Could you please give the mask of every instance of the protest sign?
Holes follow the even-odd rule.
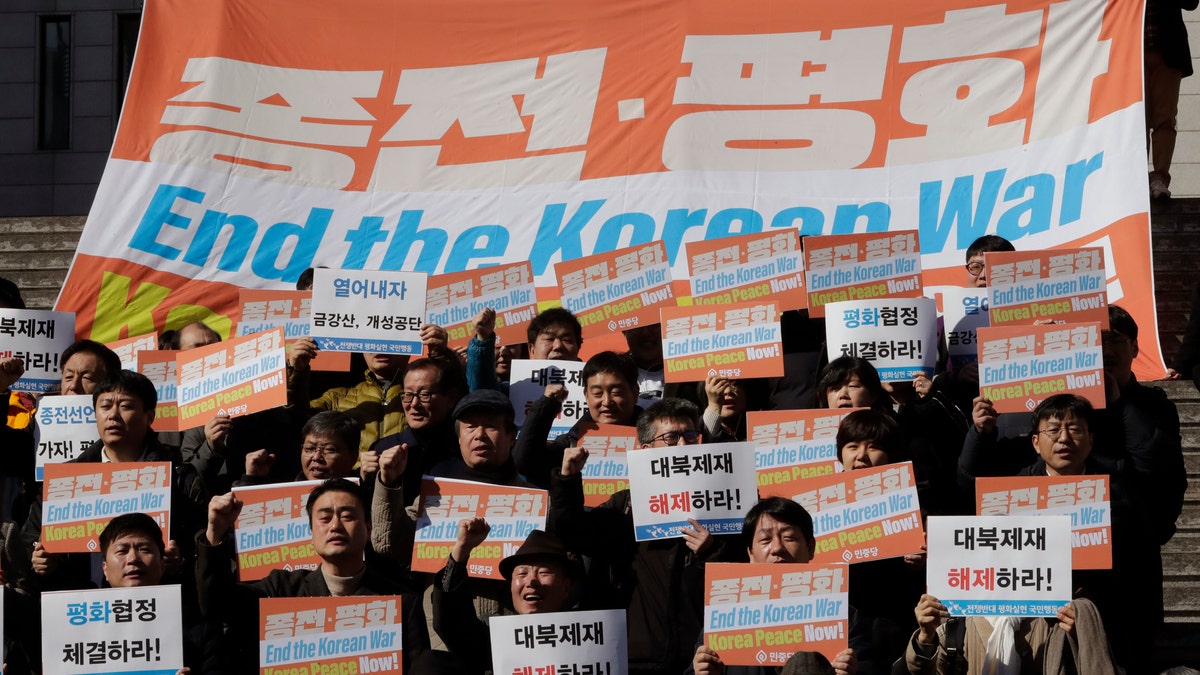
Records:
[[[557,384],[566,387],[566,397],[561,404],[561,410],[554,422],[548,437],[553,438],[570,430],[582,417],[587,408],[583,383],[580,377],[584,361],[534,360],[516,359],[511,362],[509,395],[514,408],[516,424],[520,429],[535,402],[542,398],[548,385]]]
[[[753,411],[747,413],[746,422],[749,431],[748,438],[756,447],[756,467],[760,496],[783,496],[789,498],[802,490],[803,480],[817,476],[829,475],[842,470],[836,440],[838,425],[845,416],[859,409],[837,409]]]
[[[138,353],[145,350],[158,350],[158,335],[154,332],[147,334],[111,342],[105,345],[120,357],[122,369],[136,371]]]
[[[235,523],[235,543],[238,560],[239,580],[250,581],[266,577],[273,568],[288,571],[300,569],[318,569],[322,561],[313,548],[310,521],[305,511],[309,493],[323,481],[302,481],[290,483],[233,488],[233,493],[244,504]]]
[[[920,374],[933,378],[937,357],[937,342],[936,303],[932,298],[894,298],[830,303],[825,307],[827,346],[830,361],[844,355],[869,360],[876,368],[882,381],[889,382],[911,380]]]
[[[575,314],[581,325],[583,339],[601,336],[655,323],[659,320],[658,308],[676,306],[676,300],[672,286],[671,270],[664,243],[659,241],[597,254],[554,264],[562,306]]]
[[[179,410],[179,429],[187,429],[202,425],[216,415],[235,417],[286,405],[286,364],[283,343],[283,328],[279,327],[272,330],[188,350],[177,353],[177,387]]]
[[[720,654],[722,662],[727,665],[764,666],[783,666],[796,651],[819,652],[831,661],[848,646],[848,567],[843,564],[800,564],[708,563],[705,567],[704,643]]]
[[[338,597],[262,598],[259,602],[259,675],[290,675],[294,673],[335,674],[401,672],[403,642],[401,597],[358,595]]]
[[[75,316],[69,312],[53,312],[49,311],[0,308],[0,359],[12,357],[20,358],[26,371],[10,388],[15,391],[44,392],[57,389],[61,381],[59,360],[63,351],[75,341]]]
[[[420,355],[423,348],[420,334],[426,312],[427,275],[421,273],[380,271],[315,269],[312,297],[310,334],[321,350]]]
[[[170,532],[170,520],[172,468],[170,462],[90,462],[76,463],[48,464],[44,466],[42,531],[40,541],[48,553],[99,552],[99,535],[111,519],[122,514],[137,512],[146,513],[157,521],[165,535]]]
[[[633,450],[625,455],[629,468],[632,511],[637,541],[682,537],[681,528],[690,527],[689,518],[695,519],[713,534],[741,533],[743,515],[757,500],[754,447],[750,442],[688,445]]]
[[[890,234],[886,233],[842,234],[806,238],[803,245],[810,317],[823,317],[828,311],[825,306],[830,303],[882,298],[920,298],[922,293],[922,273],[917,234],[913,232]]]
[[[755,233],[709,241],[705,240],[687,243],[686,250],[693,302],[698,305],[718,304],[725,305],[741,302],[771,299],[781,310],[798,309],[807,307],[807,295],[804,283],[804,261],[797,230],[789,229],[782,231]]]
[[[1099,248],[1044,251],[989,252],[985,254],[990,310],[990,326],[1029,325],[1036,322],[1073,323],[1098,322],[1104,330],[1108,328],[1108,299],[1104,263],[1104,250]]]
[[[183,630],[181,593],[179,585],[155,585],[149,586],[41,593],[41,653],[44,675],[90,675],[94,673],[173,675],[183,667]]]
[[[626,453],[638,446],[636,427],[608,424],[594,424],[578,439],[578,445],[588,451],[587,461],[581,472],[582,477],[585,507],[594,507],[602,504],[615,493],[629,488]]]
[[[569,673],[596,675],[625,675],[628,671],[628,655],[625,610],[596,610],[542,613],[520,616],[494,616],[489,619],[492,660],[492,672],[499,674],[526,675]]]
[[[178,393],[176,371],[178,351],[172,350],[139,351],[137,371],[148,378],[155,386],[157,397],[155,417],[152,425],[155,431],[183,431],[179,426],[177,397]]]
[[[527,261],[433,276],[428,279],[426,322],[446,328],[450,348],[466,347],[472,336],[475,317],[486,307],[496,311],[495,332],[498,345],[526,343],[527,339],[527,327],[538,313],[536,292],[531,265]]]
[[[929,516],[928,525],[927,592],[939,599],[953,616],[986,616],[1053,617],[1072,597],[1070,517],[1064,515],[1049,516]]]
[[[277,291],[257,289],[241,289],[239,294],[240,308],[237,324],[236,335],[243,336],[266,331],[279,327],[283,327],[285,349],[302,337],[310,336],[311,320],[311,303],[312,295],[310,291]],[[319,371],[346,372],[350,367],[350,357],[348,353],[332,351],[320,351],[309,363],[310,370]]]
[[[980,235],[996,233],[1024,250],[1102,246],[1113,253],[1110,301],[1130,308],[1145,335],[1136,366],[1139,377],[1150,380],[1166,371],[1157,345],[1141,84],[1141,6],[1116,0],[903,3],[868,0],[822,7],[748,0],[732,16],[724,5],[670,0],[580,4],[521,0],[489,2],[478,22],[457,20],[480,11],[477,3],[351,0],[332,14],[317,0],[227,0],[220,4],[165,0],[147,4],[119,129],[57,308],[79,312],[80,336],[116,340],[131,322],[162,331],[173,311],[224,318],[236,309],[237,287],[287,288],[308,268],[414,270],[432,275],[528,259],[546,301],[557,283],[552,263],[662,240],[677,280],[687,278],[686,243],[754,232],[796,230],[803,236],[864,232],[920,234],[925,281],[931,286],[960,281],[965,249]],[[818,51],[821,70],[810,72],[802,64]]]
[[[911,461],[805,479],[801,484],[803,492],[788,496],[803,506],[813,518],[816,546],[813,562],[854,562],[891,557],[920,552],[924,541],[920,510]]]
[[[34,432],[37,451],[35,462],[35,479],[42,482],[45,464],[65,462],[75,458],[100,437],[91,395],[67,395],[63,396],[45,396],[39,400],[36,415],[37,424]]]
[[[980,477],[976,479],[976,514],[984,516],[1007,515],[1035,516],[1068,515],[1071,519],[1072,569],[1110,569],[1112,565],[1112,531],[1109,475],[1096,476],[1036,476],[1014,477]]]
[[[546,490],[494,485],[461,480],[425,476],[422,483],[421,502],[416,524],[416,540],[412,561],[412,570],[422,572],[437,572],[441,570],[457,538],[458,521],[465,518],[481,517],[486,519],[491,528],[486,541],[472,551],[467,573],[471,576],[503,580],[498,566],[500,561],[517,550],[531,531],[536,529],[545,530],[548,499]]]
[[[957,369],[969,363],[975,363],[978,359],[978,328],[989,327],[988,308],[988,290],[983,288],[948,287],[942,290],[942,305],[944,320],[944,336],[948,354],[953,369]]]
[[[715,306],[691,306],[664,308],[661,312],[665,382],[703,381],[706,377],[745,378],[782,376],[784,372],[778,304],[766,299],[760,302]]]
[[[1033,410],[1042,400],[1056,394],[1069,392],[1085,397],[1098,409],[1106,406],[1104,373],[1099,323],[1069,324],[991,327],[978,329],[979,377],[981,395],[990,399],[998,412],[1027,412]]]

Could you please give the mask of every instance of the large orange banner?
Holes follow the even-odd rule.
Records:
[[[1141,88],[1142,0],[936,0],[925,2],[778,3],[767,0],[614,0],[597,4],[540,0],[349,0],[333,4],[314,0],[146,0],[136,60],[109,162],[57,309],[78,312],[80,335],[106,341],[179,326],[200,316],[227,334],[240,288],[290,288],[307,267],[449,273],[528,260],[543,301],[556,296],[556,264],[661,241],[677,292],[688,289],[687,243],[792,229],[802,237],[872,233],[917,234],[925,290],[961,284],[965,249],[981,234],[998,234],[1024,250],[1103,248],[1109,300],[1132,311],[1145,336],[1156,336]],[[1136,367],[1143,378],[1164,372],[1158,347],[1146,338]]]

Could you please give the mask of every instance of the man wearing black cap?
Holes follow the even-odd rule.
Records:
[[[532,487],[518,476],[511,452],[517,435],[512,404],[504,394],[494,390],[478,390],[462,398],[454,409],[455,431],[458,440],[459,454],[432,467],[429,473],[434,476],[503,485]]]
[[[449,650],[459,656],[474,673],[491,672],[490,634],[488,625],[476,617],[466,573],[470,552],[487,538],[490,528],[483,518],[459,520],[457,540],[445,565],[434,581],[434,628],[442,635]],[[582,578],[583,568],[579,558],[568,552],[559,539],[540,530],[534,530],[515,553],[500,561],[500,572],[509,583],[511,605],[504,606],[500,614],[532,614],[556,612],[573,608],[576,586]]]

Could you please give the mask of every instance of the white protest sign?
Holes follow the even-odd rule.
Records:
[[[825,308],[828,352],[830,361],[844,355],[865,359],[873,364],[884,382],[911,380],[921,373],[932,378],[937,357],[937,343],[936,304],[933,299],[923,298],[892,298],[828,303]]]
[[[1072,545],[1070,516],[932,516],[928,518],[927,593],[937,597],[954,616],[985,616],[1052,617],[1072,599]]]
[[[681,537],[681,528],[690,526],[688,518],[694,518],[713,534],[741,533],[744,514],[757,500],[757,476],[755,468],[755,446],[747,442],[636,449],[625,454],[629,470],[632,507],[637,541]]]
[[[532,404],[544,395],[545,389],[549,384],[559,384],[565,386],[567,395],[562,402],[562,409],[552,425],[549,438],[553,438],[571,429],[587,409],[584,393],[584,384],[579,376],[585,363],[578,361],[541,360],[526,360],[518,359],[511,362],[509,395],[514,407],[516,424],[520,429],[531,409]]]
[[[0,358],[16,357],[22,360],[25,371],[22,377],[10,387],[15,391],[46,392],[57,387],[60,382],[60,357],[63,351],[74,342],[75,317],[74,313],[0,308]]]
[[[958,368],[968,363],[976,362],[978,358],[977,342],[978,344],[977,329],[989,326],[989,315],[988,288],[945,287],[942,292],[942,302],[944,321],[945,340],[950,360],[954,368]]]
[[[426,314],[427,277],[424,273],[319,269],[314,270],[314,282],[311,307],[311,335],[322,350],[420,355],[423,348],[420,333]]]
[[[67,396],[47,396],[40,399],[36,415],[35,442],[37,449],[35,464],[35,477],[38,482],[43,480],[44,468],[47,463],[65,462],[75,458],[99,437],[96,418],[91,395],[71,395]]]
[[[89,675],[97,673],[174,673],[183,666],[181,593],[178,585],[151,586],[80,591],[49,592],[41,594],[43,675]]]
[[[519,616],[492,616],[489,621],[494,673],[592,673],[596,675],[625,675],[628,671],[626,619],[624,610],[599,610],[595,611],[544,613]]]

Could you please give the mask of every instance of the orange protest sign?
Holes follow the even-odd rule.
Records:
[[[807,237],[803,245],[809,312],[812,317],[825,317],[824,306],[829,303],[880,298],[917,298],[922,296],[922,273],[917,234],[913,232],[888,233],[884,232]]]
[[[582,471],[582,478],[585,507],[594,507],[604,503],[610,497],[617,492],[628,489],[629,485],[626,453],[638,446],[636,427],[607,424],[594,424],[578,439],[578,445],[588,450],[588,459]]]
[[[473,550],[468,567],[468,575],[502,580],[498,565],[500,560],[516,551],[533,529],[545,529],[548,495],[546,491],[520,487],[499,486],[468,481],[425,476],[422,485],[420,508],[417,521],[412,566],[414,572],[437,572],[442,569],[457,537],[458,521],[464,518],[483,517],[491,527],[487,540]]]
[[[400,673],[402,668],[402,598],[398,596],[363,596],[336,597],[262,598],[259,605],[260,675],[280,675],[298,672],[317,674],[340,674],[381,672]]]
[[[158,349],[158,336],[155,331],[147,334],[111,342],[106,344],[120,359],[123,369],[130,370],[136,370],[138,361],[137,357],[141,351]]]
[[[783,231],[767,232],[686,243],[686,249],[693,302],[698,305],[717,304],[723,305],[768,298],[777,303],[781,310],[805,308],[807,304],[807,296],[804,284],[804,267],[799,235],[793,228]]]
[[[1030,325],[1037,322],[1076,323],[1098,322],[1104,330],[1108,328],[1108,300],[1103,248],[1085,248],[1036,251],[989,252],[985,254],[989,300],[989,320],[991,326]]]
[[[148,378],[155,385],[157,396],[155,418],[152,425],[155,431],[181,431],[178,417],[176,363],[176,359],[179,352],[175,350],[154,350],[138,352],[137,371]]]
[[[813,562],[852,562],[891,557],[920,552],[925,542],[919,504],[911,461],[811,478],[802,482],[803,492],[789,496],[804,507],[813,516],[816,545]]]
[[[1053,395],[1070,392],[1087,398],[1095,408],[1104,408],[1106,404],[1102,354],[1099,323],[1069,324],[984,327],[977,329],[978,342],[980,391],[983,396],[991,399],[998,412],[1030,412],[1043,400]]]
[[[719,306],[708,305],[663,308],[661,312],[665,382],[703,381],[706,377],[743,378],[783,376],[783,360],[778,305],[771,299],[758,302]]]
[[[310,522],[305,510],[309,492],[322,481],[302,481],[293,483],[234,488],[233,493],[244,504],[235,523],[235,545],[237,549],[239,580],[250,581],[266,577],[272,569],[294,570],[319,568],[321,560],[314,550]]]
[[[281,406],[286,403],[285,360],[283,346],[283,327],[278,327],[268,331],[179,352],[177,358],[179,428],[186,429],[204,424],[215,415],[239,416]]]
[[[239,293],[240,311],[237,323],[237,336],[245,336],[279,327],[283,327],[285,349],[301,337],[308,336],[311,322],[311,291],[241,289]],[[347,372],[350,367],[350,353],[321,351],[310,362],[310,369],[316,371]]]
[[[796,651],[820,652],[832,661],[848,645],[848,570],[845,564],[723,564],[711,563],[705,566],[705,597],[704,622],[705,644],[720,653],[722,662],[729,665],[783,666]]]
[[[527,339],[526,330],[529,324],[538,313],[536,292],[531,265],[528,261],[432,276],[428,280],[426,307],[426,321],[447,329],[450,348],[466,347],[473,333],[473,323],[477,315],[486,307],[496,311],[495,332],[498,345],[525,343]]]
[[[747,413],[748,438],[756,447],[756,465],[760,495],[790,497],[803,489],[804,481],[809,478],[833,474],[841,469],[836,440],[838,425],[845,416],[859,409],[839,409],[753,411]]]
[[[558,279],[558,288],[563,306],[575,314],[581,324],[583,338],[595,337],[659,322],[658,309],[676,305],[670,268],[664,243],[657,241],[637,246],[593,255],[555,264],[554,268]]]
[[[100,535],[109,521],[116,516],[136,512],[146,513],[157,521],[166,537],[169,532],[170,516],[171,466],[169,462],[91,462],[48,464],[44,468],[43,497],[44,502],[41,541],[47,553],[98,552]]]
[[[1054,476],[982,477],[976,479],[976,515],[1067,515],[1071,517],[1072,569],[1112,569],[1112,531],[1109,475],[1097,476]]]

